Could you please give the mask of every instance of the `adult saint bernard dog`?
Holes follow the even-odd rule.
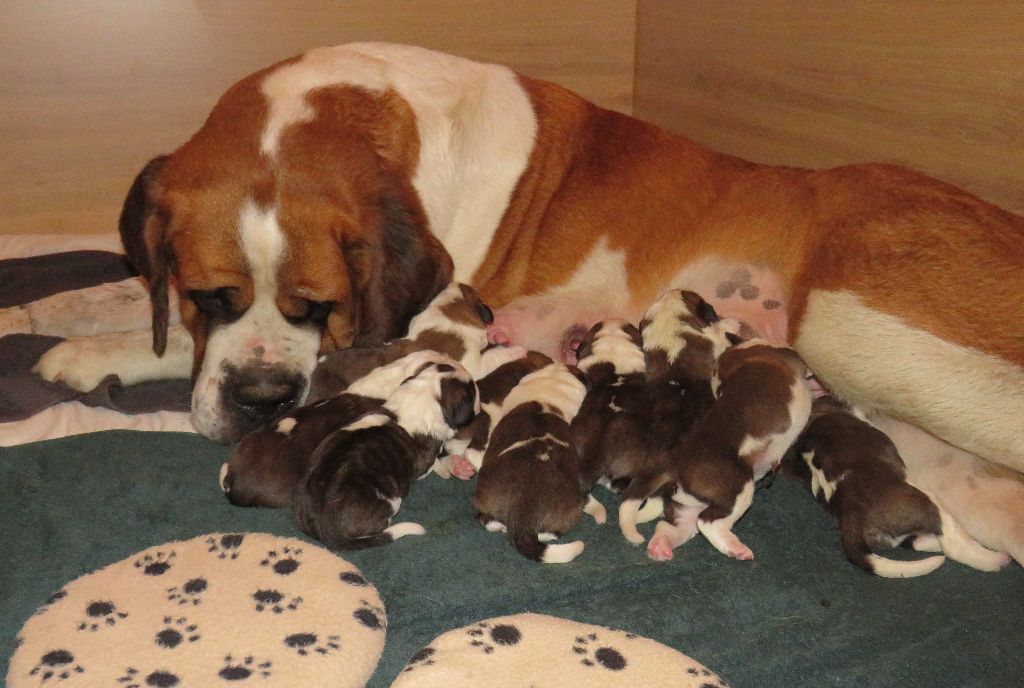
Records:
[[[955,447],[1019,471],[1024,470],[1024,220],[943,182],[891,165],[854,165],[821,171],[765,166],[717,153],[631,117],[603,109],[558,86],[499,67],[404,45],[356,44],[314,50],[259,71],[229,88],[196,134],[176,151],[147,163],[127,194],[120,227],[128,255],[148,282],[153,302],[152,341],[125,335],[115,352],[109,344],[74,339],[39,362],[42,375],[82,383],[114,371],[131,380],[194,374],[193,420],[197,431],[226,442],[301,402],[319,353],[400,336],[410,318],[452,279],[472,284],[496,311],[492,337],[565,358],[592,323],[611,316],[635,320],[667,288],[684,287],[704,295],[722,315],[740,318],[754,334],[795,347],[821,381],[845,400],[925,430]],[[182,326],[169,324],[169,292],[178,290]]]

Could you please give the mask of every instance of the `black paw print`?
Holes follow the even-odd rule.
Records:
[[[135,568],[140,570],[146,575],[155,576],[165,574],[173,565],[172,560],[176,557],[176,553],[172,551],[166,553],[162,551],[159,551],[145,555],[134,562]]]
[[[708,680],[702,683],[700,688],[729,688],[720,678],[716,676],[709,669],[694,666],[687,669],[687,674],[692,677],[706,678]]]
[[[269,567],[276,573],[280,575],[289,575],[296,571],[301,563],[298,558],[302,552],[302,548],[291,548],[285,545],[280,554],[275,550],[269,550],[265,558],[260,562],[260,566]]]
[[[486,622],[480,622],[466,632],[471,639],[469,645],[480,648],[485,654],[491,654],[497,646],[511,646],[519,643],[523,636],[517,627],[507,624],[497,624],[492,627]]]
[[[716,296],[723,299],[728,298],[739,292],[740,297],[745,300],[754,300],[760,295],[760,289],[756,286],[752,284],[752,274],[749,269],[740,267],[732,272],[729,279],[718,284],[716,288]]]
[[[360,573],[357,571],[347,571],[339,574],[339,579],[346,584],[359,587],[365,587],[370,585],[369,581]]]
[[[67,597],[67,593],[63,588],[54,593],[45,601],[44,605],[37,609],[34,613],[34,615],[39,615],[44,613],[57,602]]]
[[[594,666],[599,665],[607,669],[615,671],[623,670],[627,663],[625,657],[616,649],[602,646],[595,649],[591,646],[598,643],[598,634],[592,633],[585,636],[576,636],[572,649],[575,654],[583,656],[580,663],[586,666]]]
[[[119,619],[127,618],[128,613],[118,611],[113,602],[109,601],[93,601],[87,606],[85,611],[87,618],[81,622],[78,627],[78,631],[86,631],[95,632],[105,627],[111,627],[115,625]]]
[[[340,649],[340,638],[336,635],[327,635],[321,643],[316,633],[308,632],[291,634],[284,638],[285,645],[294,650],[301,656],[307,656],[313,653],[323,655],[331,654],[334,651]]]
[[[198,641],[201,637],[197,625],[189,623],[186,617],[180,617],[164,616],[163,621],[165,627],[156,633],[155,640],[156,645],[168,649],[174,649],[184,642],[191,643]]]
[[[167,600],[176,602],[180,605],[185,605],[198,606],[202,601],[202,595],[208,586],[207,579],[200,577],[188,579],[184,585],[167,588]]]
[[[231,655],[227,655],[224,659],[224,665],[217,674],[220,678],[227,681],[239,681],[246,680],[255,675],[263,677],[269,677],[271,673],[272,662],[268,660],[264,662],[257,662],[252,655],[247,656],[240,660],[234,659]]]
[[[143,676],[140,671],[132,667],[128,667],[123,675],[116,679],[119,684],[124,688],[172,688],[179,685],[182,682],[178,676],[166,670],[161,669],[155,670]]]
[[[296,611],[303,601],[302,596],[297,596],[286,602],[286,595],[277,590],[267,589],[262,589],[255,591],[251,596],[255,602],[255,608],[257,612],[261,612],[269,610],[276,614],[280,614],[286,611]]]
[[[208,546],[208,552],[216,553],[219,559],[237,559],[240,553],[240,547],[244,538],[244,534],[240,533],[223,534],[219,538],[212,536],[208,537],[205,542]]]
[[[84,673],[84,668],[75,662],[74,654],[66,650],[60,649],[48,652],[42,656],[34,668],[29,672],[29,676],[36,676],[40,677],[40,683],[44,684],[51,680],[58,681],[63,681],[75,675]]]
[[[386,622],[384,619],[384,611],[381,607],[374,606],[365,600],[360,600],[361,607],[353,612],[353,617],[363,625],[373,630],[380,630],[386,628]]]
[[[428,666],[436,664],[433,656],[436,652],[433,648],[428,646],[415,653],[403,670],[403,673],[411,671],[421,666]]]

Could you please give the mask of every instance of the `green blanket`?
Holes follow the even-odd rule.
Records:
[[[471,518],[471,483],[429,477],[415,484],[399,518],[423,523],[428,535],[404,538],[384,548],[344,553],[377,586],[386,605],[390,625],[384,654],[370,687],[387,687],[412,655],[443,631],[496,615],[532,611],[632,631],[678,649],[713,669],[735,687],[791,686],[1017,686],[1024,680],[1024,571],[1014,564],[998,574],[979,573],[950,561],[930,576],[908,580],[883,580],[854,569],[842,556],[831,520],[799,485],[780,479],[757,493],[752,509],[737,526],[737,533],[755,551],[755,562],[728,561],[699,537],[677,550],[674,562],[654,563],[620,536],[613,515],[610,524],[598,527],[588,517],[574,533],[588,544],[583,554],[569,565],[540,565],[521,558],[502,535],[487,533]],[[287,510],[254,510],[231,507],[217,488],[218,469],[230,450],[196,436],[167,433],[106,432],[0,450],[0,677],[4,676],[17,631],[36,608],[67,581],[153,545],[215,531],[259,531],[298,537]],[[615,512],[609,493],[597,494]]]

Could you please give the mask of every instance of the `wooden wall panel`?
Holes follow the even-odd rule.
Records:
[[[628,112],[632,106],[635,0],[589,0],[585,2],[549,3],[542,0],[309,0],[302,2],[283,0],[144,0],[4,0],[0,12],[0,234],[34,232],[84,233],[114,231],[121,202],[134,175],[151,156],[174,149],[199,126],[216,100],[230,84],[254,70],[314,46],[366,40],[413,43],[477,59],[508,64],[525,73],[561,83],[608,107]]]
[[[815,167],[870,160],[902,163],[955,183],[1019,213],[1024,210],[1024,4],[1014,0],[976,0],[961,3],[924,0],[829,2],[799,0],[790,2],[675,0],[639,0],[634,113],[717,149],[757,161]]]

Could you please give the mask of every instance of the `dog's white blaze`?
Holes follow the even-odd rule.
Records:
[[[297,419],[293,417],[286,417],[278,421],[275,428],[276,432],[288,436],[298,423]]]
[[[414,111],[419,140],[419,163],[413,181],[434,232],[455,260],[455,280],[468,281],[482,261],[519,178],[525,170],[535,142],[538,122],[529,98],[514,72],[507,67],[480,63],[411,46],[361,43],[310,50],[297,61],[279,68],[267,76],[261,85],[270,109],[260,143],[262,152],[273,158],[285,128],[311,120],[315,115],[306,98],[312,90],[337,85],[350,85],[374,91],[394,90]]]
[[[674,362],[685,347],[686,343],[682,335],[688,332],[698,333],[698,330],[681,321],[681,318],[693,315],[679,295],[678,291],[672,290],[664,294],[649,307],[644,315],[644,319],[649,321],[643,332],[643,346],[645,350],[660,350],[666,352],[669,362]]]
[[[239,242],[247,262],[253,285],[253,302],[244,314],[233,322],[215,327],[210,333],[202,367],[196,381],[192,402],[193,422],[202,434],[217,436],[222,420],[220,410],[223,378],[227,364],[240,368],[250,364],[267,365],[298,374],[307,381],[315,365],[320,344],[320,333],[313,327],[297,327],[286,320],[276,305],[278,268],[287,251],[286,241],[277,221],[275,208],[261,208],[248,199],[242,206],[238,218]]]
[[[955,445],[990,460],[1024,472],[1024,432],[1019,431],[1024,413],[1024,372],[1016,365],[994,356],[943,340],[922,330],[911,327],[898,318],[870,308],[851,292],[812,291],[796,340],[796,349],[824,384],[840,391],[845,399],[861,406],[868,414],[881,413],[911,422]],[[863,346],[864,338],[871,337],[871,346]]]
[[[578,367],[585,372],[598,363],[607,362],[612,363],[616,373],[622,374],[639,373],[646,371],[643,351],[622,328],[628,324],[627,320],[619,319],[607,319],[597,334],[591,348],[591,354],[579,362]]]

